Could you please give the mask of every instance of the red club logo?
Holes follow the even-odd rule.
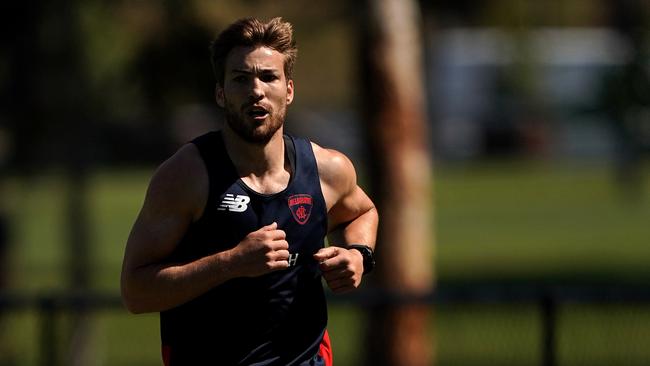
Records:
[[[296,194],[298,195],[293,195],[288,198],[288,205],[291,211],[294,218],[299,224],[304,225],[308,220],[310,216],[313,204],[311,195],[305,194]]]

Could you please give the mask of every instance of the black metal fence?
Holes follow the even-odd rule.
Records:
[[[411,296],[374,290],[368,290],[345,296],[330,297],[329,302],[333,304],[346,304],[365,307],[381,305],[396,305],[415,302],[434,305],[473,304],[481,305],[496,304],[506,305],[519,304],[535,304],[541,320],[541,328],[540,341],[541,357],[539,364],[545,366],[558,366],[557,348],[558,342],[558,307],[567,304],[610,304],[650,306],[650,287],[634,286],[554,286],[502,285],[471,285],[463,286],[441,286],[432,293],[420,296]],[[58,315],[92,313],[97,311],[121,309],[123,306],[119,295],[112,293],[88,292],[58,292],[35,294],[29,294],[13,292],[0,292],[0,314],[12,311],[33,310],[38,314],[39,324],[39,364],[46,366],[57,366],[60,359],[58,352],[56,339],[60,325],[57,322]]]

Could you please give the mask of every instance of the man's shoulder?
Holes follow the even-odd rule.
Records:
[[[349,166],[351,167],[352,163],[348,157],[341,152],[334,149],[323,147],[312,141],[310,141],[316,159],[318,164],[322,165],[326,168],[345,168]]]
[[[213,130],[202,134],[192,139],[189,143],[199,146],[205,145],[209,145],[213,144],[217,142],[221,139],[221,130]]]
[[[214,130],[205,133],[194,138],[180,147],[171,157],[161,164],[160,168],[169,170],[173,173],[187,174],[191,177],[196,177],[195,174],[201,174],[206,172],[206,168],[210,160],[212,159],[219,148],[219,145],[223,143],[221,130]]]
[[[320,174],[327,174],[339,172],[353,167],[352,163],[346,155],[334,149],[324,147],[313,141],[308,138],[285,133],[285,136],[288,136],[295,141],[301,140],[310,146],[315,158],[318,168]]]
[[[182,146],[170,157],[159,166],[158,170],[168,174],[179,174],[183,175],[192,174],[199,172],[204,168],[199,148],[195,143],[187,143]]]
[[[356,173],[353,165],[350,159],[344,154],[336,150],[323,147],[311,141],[312,147],[318,168],[318,171],[322,182],[339,190],[346,190],[352,184],[356,184]]]
[[[160,165],[154,173],[149,186],[149,192],[160,199],[171,203],[177,201],[178,204],[189,205],[194,209],[200,209],[205,200],[208,184],[209,184],[206,169],[197,147],[193,144],[189,143],[184,145],[174,154]]]

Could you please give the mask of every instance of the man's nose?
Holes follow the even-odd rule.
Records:
[[[255,99],[258,99],[264,96],[263,86],[263,82],[257,78],[252,78],[250,90],[250,96]]]

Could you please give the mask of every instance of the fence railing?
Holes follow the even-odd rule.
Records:
[[[398,305],[410,303],[425,303],[433,305],[452,304],[516,304],[520,303],[537,304],[541,317],[541,357],[540,364],[544,366],[557,366],[557,310],[559,305],[570,303],[595,304],[641,304],[650,306],[650,286],[616,286],[612,285],[576,286],[544,286],[488,284],[484,285],[471,284],[462,286],[440,286],[430,293],[415,296],[376,290],[364,290],[350,295],[329,297],[328,301],[333,304],[345,303],[359,306]],[[32,294],[16,292],[0,292],[0,313],[11,311],[33,310],[37,312],[39,320],[39,364],[46,366],[57,366],[59,358],[56,339],[58,332],[57,316],[66,313],[90,313],[101,310],[113,310],[123,308],[119,294],[100,292],[74,292],[68,291]]]

